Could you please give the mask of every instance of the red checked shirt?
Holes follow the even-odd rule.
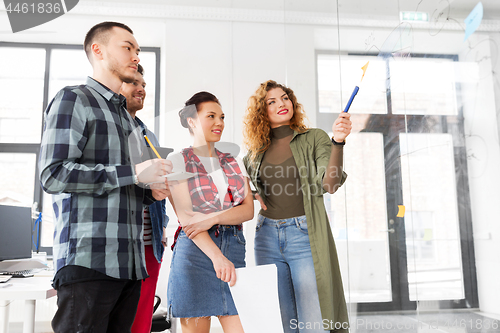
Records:
[[[186,148],[181,153],[184,158],[185,168],[185,172],[190,172],[196,175],[188,179],[188,186],[189,192],[192,202],[193,211],[207,214],[218,211],[225,210],[238,205],[244,200],[245,194],[245,178],[236,159],[232,155],[215,150],[221,167],[227,179],[228,189],[221,207],[221,202],[219,197],[218,190],[211,176],[206,170],[203,164],[194,152],[192,148]],[[175,241],[181,229],[181,225],[175,233],[174,240],[173,249],[175,245]]]

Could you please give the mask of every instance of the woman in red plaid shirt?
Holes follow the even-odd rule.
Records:
[[[219,101],[212,93],[200,92],[190,98],[179,113],[182,125],[188,128],[194,139],[193,146],[169,157],[173,164],[174,177],[183,178],[191,173],[191,177],[171,184],[171,200],[181,225],[176,233],[167,293],[170,316],[181,318],[182,332],[209,332],[211,316],[217,316],[225,332],[244,332],[229,289],[236,281],[235,268],[245,267],[245,241],[241,223],[252,219],[254,210],[252,196],[249,190],[248,176],[241,160],[215,149],[214,144],[220,140],[224,127],[224,116]]]

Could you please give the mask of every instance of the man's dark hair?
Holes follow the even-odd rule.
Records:
[[[137,72],[143,76],[144,76],[144,69],[142,65],[140,64],[138,64]]]
[[[133,31],[126,25],[122,23],[117,22],[113,22],[105,21],[107,22],[102,22],[94,26],[90,29],[86,35],[84,42],[84,49],[88,58],[91,62],[91,52],[92,54],[91,46],[96,40],[103,44],[107,44],[109,38],[109,34],[113,27],[116,27],[124,29],[133,34]]]

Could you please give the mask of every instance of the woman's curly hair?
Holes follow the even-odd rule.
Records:
[[[248,105],[243,121],[244,124],[243,129],[244,143],[248,149],[252,160],[258,155],[266,151],[269,147],[271,142],[270,135],[271,127],[268,116],[266,98],[268,91],[277,88],[281,88],[289,97],[293,105],[293,115],[290,121],[290,127],[294,130],[300,133],[306,131],[308,127],[304,124],[307,118],[302,105],[298,102],[293,90],[272,80],[268,80],[260,85],[254,94],[249,98]]]

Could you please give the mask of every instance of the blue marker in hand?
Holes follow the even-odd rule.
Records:
[[[357,94],[359,90],[359,88],[360,87],[356,86],[353,91],[349,100],[343,112],[348,112],[349,109],[354,99],[354,98]]]
[[[343,112],[348,112],[349,109],[353,101],[359,90],[359,88],[360,87],[356,86],[353,91],[347,104]],[[366,72],[369,62],[368,62],[361,68],[363,69],[363,73],[362,77],[360,81],[361,82]]]

